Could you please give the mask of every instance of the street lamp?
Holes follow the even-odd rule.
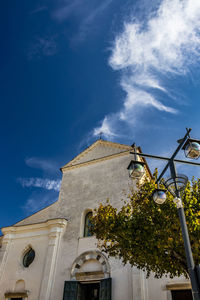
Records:
[[[129,171],[129,176],[134,179],[138,179],[143,178],[141,177],[145,174],[145,170],[144,167],[145,163],[138,160],[137,151],[136,145],[134,144],[132,145],[134,152],[134,160],[131,160],[131,161],[128,167],[127,168]]]
[[[187,158],[194,159],[198,159],[200,156],[200,141],[198,140],[191,139],[189,138],[183,146],[182,149],[185,150],[185,155]]]
[[[132,160],[129,165],[127,169],[129,170],[129,176],[134,179],[140,179],[144,174],[145,173],[144,166],[145,163],[137,161],[134,161]]]
[[[163,204],[166,200],[166,190],[162,189],[158,189],[160,188],[156,189],[155,189],[153,193],[153,198],[154,202],[156,202],[158,204]]]
[[[168,161],[166,165],[156,181],[156,184],[162,183],[165,187],[174,197],[174,202],[176,205],[178,212],[181,227],[184,244],[187,263],[188,271],[191,282],[193,299],[196,300],[200,300],[200,268],[194,264],[190,241],[183,207],[181,198],[181,194],[185,189],[188,180],[187,176],[178,174],[177,175],[175,163],[181,163],[193,165],[200,166],[199,163],[177,159],[175,159],[176,156],[181,149],[185,151],[186,157],[192,159],[198,159],[200,156],[200,140],[195,140],[190,138],[190,133],[192,129],[186,129],[186,133],[184,137],[178,141],[179,145],[171,157],[163,157],[141,153],[136,153],[136,151],[129,153],[136,155],[136,154],[142,157],[152,158],[159,159]],[[158,204],[163,204],[166,199],[166,190],[157,188],[153,193],[153,200]],[[163,176],[169,167],[171,176],[171,177],[163,181]]]

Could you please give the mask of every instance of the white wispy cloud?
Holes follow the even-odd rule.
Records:
[[[58,166],[55,162],[48,160],[35,157],[28,157],[24,159],[26,160],[25,161],[26,165],[33,168],[40,169],[46,172],[46,171],[51,172],[55,172],[58,167]]]
[[[44,189],[49,190],[59,191],[60,189],[61,180],[55,180],[44,178],[18,178],[18,182],[24,187],[33,187],[40,188]]]
[[[93,27],[91,26],[97,18],[99,16],[100,16],[111,3],[114,0],[105,0],[101,1],[93,0],[95,1],[85,0],[87,1],[76,0],[72,1],[67,0],[62,2],[64,3],[56,9],[53,14],[53,16],[57,21],[62,22],[70,18],[71,17],[75,17],[78,22],[78,28],[77,32],[73,37],[71,42],[74,43],[78,43],[83,41],[86,37]]]
[[[137,22],[133,15],[133,22],[126,22],[122,31],[115,39],[109,61],[110,66],[115,70],[121,71],[121,86],[126,94],[122,107],[117,113],[105,117],[100,126],[94,130],[94,136],[105,129],[105,137],[112,138],[119,130],[120,122],[132,125],[136,123],[141,112],[147,109],[152,108],[168,113],[177,113],[176,109],[165,104],[162,98],[169,99],[172,94],[165,85],[165,79],[171,76],[184,76],[189,73],[193,65],[199,62],[200,38],[200,0],[163,0],[158,8],[150,15],[148,19],[142,22]]]
[[[111,131],[109,124],[110,120],[108,117],[105,117],[103,121],[101,126],[101,130],[98,128],[97,127],[94,131],[94,135],[98,135],[102,133],[103,134],[107,136],[111,136],[113,137],[118,135],[116,134],[115,133]]]
[[[107,1],[102,1],[100,5],[99,5],[94,9],[93,9],[91,13],[83,19],[79,27],[78,33],[75,35],[72,41],[74,43],[80,42],[84,40],[91,29],[92,28],[91,24],[96,20],[97,16],[103,13],[104,11],[112,1],[113,0],[105,0]]]
[[[67,1],[63,1],[62,5],[61,5],[55,10],[53,14],[54,18],[55,18],[60,22],[61,22],[69,18],[70,16],[75,14],[75,15],[79,13],[79,8],[81,4],[81,2],[80,0],[76,0],[72,1],[66,0]]]

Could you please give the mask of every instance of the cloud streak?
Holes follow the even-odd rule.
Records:
[[[126,95],[121,109],[116,113],[105,117],[100,126],[94,130],[94,136],[102,131],[106,137],[110,138],[114,137],[119,129],[121,123],[128,125],[135,125],[141,112],[151,108],[167,113],[173,114],[178,113],[176,109],[167,105],[163,100],[172,98],[170,91],[168,91],[165,81],[168,77],[185,76],[190,72],[191,66],[199,62],[200,38],[200,0],[163,0],[160,5],[148,19],[142,22],[137,22],[135,18],[130,22],[126,22],[122,31],[116,38],[113,45],[109,63],[113,70],[117,70],[121,72],[121,79],[120,84]]]
[[[58,192],[60,190],[60,186],[61,182],[60,180],[54,180],[43,178],[19,178],[18,181],[22,186],[23,187],[33,187],[40,188],[48,190],[53,190]]]
[[[88,33],[91,29],[91,25],[98,16],[99,15],[103,13],[106,8],[107,8],[110,3],[111,5],[112,0],[108,0],[101,2],[101,4],[94,9],[92,11],[88,16],[83,19],[79,27],[79,29],[78,33],[73,39],[73,43],[75,43],[83,41],[86,37]]]
[[[84,1],[78,0],[71,1],[65,0],[67,1],[64,1],[63,5],[58,8],[54,11],[53,16],[58,22],[63,22],[67,20],[72,17],[73,17],[77,20],[78,24],[78,30],[76,35],[72,38],[71,42],[74,44],[84,41],[87,36],[92,29],[93,27],[91,26],[99,16],[103,15],[102,14],[112,2],[114,0],[109,0],[99,1],[95,0],[93,1],[87,0],[83,2]]]
[[[55,172],[55,171],[58,167],[56,163],[54,162],[39,158],[35,157],[29,157],[25,158],[25,161],[26,165],[32,168],[40,169],[44,171]]]

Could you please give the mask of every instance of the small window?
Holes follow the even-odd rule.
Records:
[[[191,290],[187,290],[187,289],[185,290],[173,290],[171,291],[172,295],[172,300],[191,300],[193,299]]]
[[[33,261],[35,257],[35,252],[31,247],[25,254],[23,258],[23,266],[27,268]]]
[[[87,213],[85,217],[84,233],[84,237],[87,237],[92,236],[91,230],[92,226],[90,219],[92,217],[92,213],[91,211]]]

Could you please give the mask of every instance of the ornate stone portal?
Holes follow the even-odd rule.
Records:
[[[97,251],[88,251],[83,253],[78,257],[75,260],[72,265],[71,274],[71,279],[73,280],[86,281],[94,280],[98,280],[111,277],[110,276],[110,267],[107,258],[100,251],[96,250]]]

